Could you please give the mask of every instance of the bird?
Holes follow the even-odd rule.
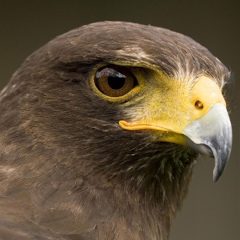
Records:
[[[214,159],[213,181],[217,181],[223,172],[230,156],[232,143],[232,129],[225,99],[223,95],[223,88],[230,80],[230,72],[220,60],[207,49],[189,37],[164,28],[127,22],[106,21],[88,24],[58,36],[27,57],[0,94],[0,239],[31,239],[118,240],[168,240],[172,223],[186,196],[193,169],[200,155]]]

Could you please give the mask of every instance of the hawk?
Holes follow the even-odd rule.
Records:
[[[107,240],[111,239],[124,240],[164,240],[168,238],[171,224],[186,194],[194,165],[199,154],[207,155],[216,159],[213,174],[214,182],[220,177],[229,158],[232,142],[232,130],[222,91],[223,86],[230,79],[230,74],[226,67],[205,48],[187,36],[166,29],[125,22],[100,22],[83,26],[57,37],[29,56],[15,73],[9,83],[2,91],[0,97],[0,239],[62,239]]]

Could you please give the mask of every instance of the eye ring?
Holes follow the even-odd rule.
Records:
[[[109,97],[118,98],[116,97],[121,97],[125,95],[133,89],[138,83],[135,77],[129,69],[125,67],[117,66],[107,66],[102,68],[101,68],[96,72],[94,81],[95,85],[100,92]]]

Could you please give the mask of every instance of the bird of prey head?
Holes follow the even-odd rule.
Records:
[[[0,239],[110,239],[125,240],[130,239],[141,240],[154,239],[167,240],[171,223],[185,196],[193,167],[199,153],[215,158],[213,177],[215,181],[221,176],[230,154],[232,137],[231,126],[224,98],[221,92],[230,75],[225,66],[205,48],[190,38],[166,29],[130,23],[116,22],[101,22],[84,26],[57,37],[28,57],[0,94]]]

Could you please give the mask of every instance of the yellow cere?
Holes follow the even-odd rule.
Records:
[[[160,72],[155,72],[145,75],[146,78],[141,80],[144,82],[144,86],[137,90],[142,92],[142,98],[138,96],[138,100],[134,98],[128,102],[128,108],[126,105],[125,113],[127,117],[119,121],[119,125],[126,130],[153,130],[159,138],[159,140],[164,141],[185,144],[186,139],[182,134],[184,129],[191,123],[205,115],[215,103],[220,103],[226,105],[219,86],[213,80],[208,77],[204,76],[194,79],[186,79],[185,81],[176,79],[171,79]],[[138,78],[142,79],[144,75],[139,74]],[[131,104],[132,101],[135,104]]]

